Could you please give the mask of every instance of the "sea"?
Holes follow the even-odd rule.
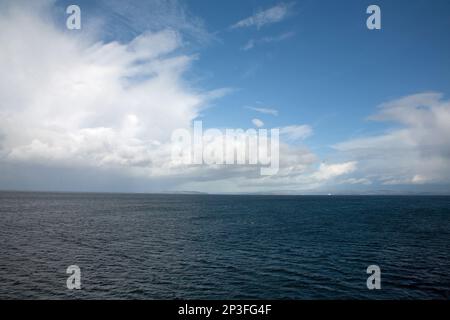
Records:
[[[0,299],[374,299],[450,299],[450,197],[442,196],[277,196],[255,195],[156,194],[45,193],[23,192],[0,192]],[[379,269],[380,289],[369,289],[367,267],[376,265]],[[79,267],[80,289],[68,289],[67,281],[73,274],[67,273],[69,265]]]

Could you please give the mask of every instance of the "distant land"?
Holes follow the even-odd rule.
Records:
[[[0,190],[0,192],[48,193],[81,193],[104,194],[152,194],[159,195],[157,194],[168,195],[244,195],[267,196],[450,196],[450,191],[434,192],[404,191],[386,190],[354,191],[356,190],[340,191],[331,192],[321,191],[302,191],[302,192],[291,190],[285,190],[278,192],[233,192],[211,193],[196,191],[185,190],[179,191],[142,192],[93,191],[67,190],[56,191],[54,190]]]

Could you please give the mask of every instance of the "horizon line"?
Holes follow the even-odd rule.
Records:
[[[326,197],[341,196],[450,196],[449,192],[445,193],[423,192],[400,192],[390,191],[383,193],[384,192],[377,193],[376,191],[364,193],[343,192],[335,193],[329,192],[285,193],[255,192],[234,192],[212,193],[197,191],[169,191],[147,192],[137,192],[115,191],[83,191],[75,190],[71,191],[63,190],[65,191],[45,190],[24,190],[4,189],[0,189],[0,193],[48,193],[71,194],[111,194],[134,195],[205,195],[214,196],[218,195],[229,196],[322,196]]]

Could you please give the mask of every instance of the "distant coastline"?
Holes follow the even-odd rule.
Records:
[[[352,196],[450,196],[450,192],[426,192],[379,190],[363,192],[358,192],[346,191],[329,193],[331,192],[293,192],[247,192],[211,193],[196,191],[171,191],[149,192],[101,191],[95,191],[63,190],[59,191],[51,190],[6,190],[0,190],[0,193],[49,193],[72,194],[100,194],[147,195],[200,195],[243,196],[320,196],[329,197]]]

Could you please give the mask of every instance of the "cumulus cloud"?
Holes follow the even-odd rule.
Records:
[[[323,163],[317,166],[318,157],[307,148],[303,146],[294,147],[284,143],[280,143],[280,167],[279,172],[275,175],[261,177],[256,170],[246,167],[229,167],[226,176],[222,172],[215,176],[209,176],[207,183],[198,179],[191,179],[180,186],[185,190],[196,190],[206,192],[213,190],[217,192],[226,193],[247,192],[256,193],[296,194],[308,191],[319,191],[328,184],[337,183],[339,179],[355,172],[358,164],[354,161],[339,163]],[[216,168],[219,173],[223,168]]]
[[[450,183],[450,101],[443,98],[441,93],[423,93],[408,96],[382,104],[379,108],[379,112],[369,118],[369,120],[393,123],[398,126],[382,134],[349,140],[335,145],[334,148],[339,151],[341,155],[358,161],[360,173],[384,185]]]
[[[355,160],[350,162],[334,164],[330,164],[322,163],[317,171],[311,175],[317,181],[324,181],[346,174],[356,171],[356,164]]]
[[[275,23],[279,22],[283,20],[287,17],[292,6],[292,4],[282,3],[268,9],[259,11],[253,15],[244,19],[239,21],[230,27],[233,29],[254,26],[258,29],[266,25]]]
[[[191,170],[199,170],[187,180],[183,181],[180,187],[184,190],[194,190],[206,192],[213,191],[223,193],[235,193],[248,192],[294,194],[309,191],[317,192],[328,184],[339,183],[341,178],[345,178],[357,170],[357,161],[320,163],[319,158],[304,145],[294,145],[284,139],[280,140],[279,157],[280,161],[277,175],[261,176],[259,172],[259,166],[211,166],[199,168],[191,168]],[[221,149],[221,140],[209,140],[205,142],[207,149]],[[290,126],[302,131],[308,126]],[[303,139],[307,136],[301,137],[295,133],[295,139]],[[263,147],[263,153],[267,153]]]
[[[188,127],[211,96],[216,97],[217,93],[199,92],[183,81],[183,74],[195,57],[177,53],[177,49],[184,45],[179,32],[169,29],[141,34],[127,43],[94,41],[89,36],[79,37],[55,26],[47,17],[50,1],[45,1],[39,6],[35,3],[31,11],[28,6],[10,5],[0,12],[0,67],[2,71],[0,78],[0,127],[1,135],[0,156],[3,161],[42,163],[46,165],[71,166],[122,167],[132,171],[138,169],[145,175],[156,175],[168,165],[170,133],[177,128]]]

